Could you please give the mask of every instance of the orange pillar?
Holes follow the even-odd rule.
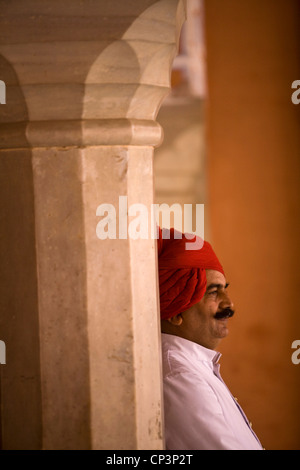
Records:
[[[236,306],[236,316],[231,321],[230,336],[222,342],[223,362],[223,375],[244,408],[263,444],[268,449],[300,449],[300,366],[292,363],[292,342],[300,337],[300,299],[299,295],[300,275],[300,252],[299,248],[300,232],[300,106],[292,103],[292,82],[300,78],[300,5],[298,0],[244,0],[207,0],[206,5],[206,29],[208,77],[207,136],[208,201],[207,208],[213,244],[225,267],[231,294]]]

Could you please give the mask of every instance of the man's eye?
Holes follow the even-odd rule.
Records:
[[[212,291],[211,291],[207,294],[210,295],[217,294],[218,291],[216,290]]]

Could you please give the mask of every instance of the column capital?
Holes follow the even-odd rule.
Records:
[[[68,7],[62,6],[61,2],[29,0],[24,9],[19,2],[16,9],[9,3],[2,7],[1,40],[0,53],[2,57],[1,78],[6,84],[6,105],[1,107],[0,119],[1,123],[0,144],[2,148],[102,145],[143,145],[158,146],[162,140],[162,130],[155,120],[161,104],[170,89],[170,72],[173,60],[177,52],[179,33],[185,17],[186,0],[139,0],[138,5],[126,4],[122,0],[81,2],[73,0]],[[17,113],[21,97],[23,113]]]

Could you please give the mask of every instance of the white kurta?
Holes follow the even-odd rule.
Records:
[[[163,370],[164,402],[166,449],[171,450],[263,450],[260,443],[243,411],[226,386],[220,375],[218,362],[221,354],[215,351],[208,349],[188,340],[172,335],[162,334]]]

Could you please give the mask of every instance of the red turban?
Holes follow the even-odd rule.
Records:
[[[172,228],[169,230],[159,228],[158,249],[159,280],[160,300],[160,310],[162,319],[168,319],[186,310],[200,301],[204,295],[206,288],[206,269],[216,270],[224,274],[223,269],[210,244],[199,237],[188,234],[182,234]]]

